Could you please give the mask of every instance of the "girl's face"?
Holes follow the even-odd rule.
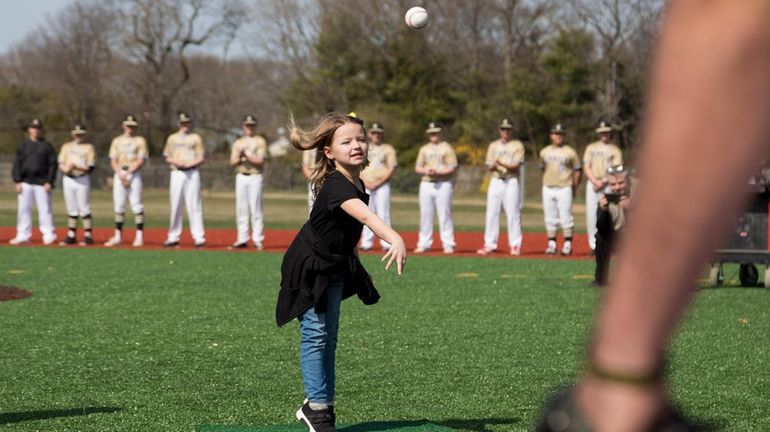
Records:
[[[366,137],[363,129],[361,125],[350,122],[343,125],[337,128],[332,138],[332,142],[330,146],[324,147],[324,153],[328,159],[333,160],[336,166],[348,168],[359,167],[364,165],[367,159],[367,146]]]

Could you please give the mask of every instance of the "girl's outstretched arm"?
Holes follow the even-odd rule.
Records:
[[[341,204],[341,209],[372,230],[375,235],[389,243],[391,247],[384,256],[382,260],[387,260],[385,269],[389,269],[395,260],[398,274],[402,274],[406,259],[406,248],[402,237],[378,216],[370,210],[368,206],[360,199],[354,198],[346,201]]]

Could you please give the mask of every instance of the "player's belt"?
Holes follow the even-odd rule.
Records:
[[[82,174],[78,175],[74,175],[70,173],[66,173],[65,175],[70,178],[74,178],[72,179],[83,177],[87,175],[87,173]]]
[[[130,166],[125,165],[121,166],[121,170],[126,171],[130,170],[129,169],[129,167]]]
[[[185,172],[187,171],[196,170],[197,168],[198,167],[182,168],[178,168],[177,166],[176,170]]]

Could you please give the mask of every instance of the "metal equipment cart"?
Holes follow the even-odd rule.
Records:
[[[764,288],[770,288],[770,238],[768,212],[770,204],[770,183],[764,175],[755,180],[749,185],[753,193],[753,200],[745,212],[738,215],[728,235],[724,249],[720,249],[715,252],[709,276],[709,282],[711,286],[721,286],[724,280],[723,263],[736,263],[740,265],[739,278],[742,286],[756,286],[760,280],[757,265],[765,266],[764,281]]]

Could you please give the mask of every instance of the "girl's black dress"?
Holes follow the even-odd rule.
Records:
[[[367,305],[376,303],[380,297],[371,279],[354,251],[362,233],[363,225],[340,208],[341,204],[350,199],[357,198],[368,204],[369,196],[360,190],[339,172],[334,171],[326,179],[317,196],[309,219],[302,227],[284,255],[281,270],[282,279],[276,309],[276,322],[281,327],[314,305],[317,312],[323,312],[325,308],[325,291],[331,275],[342,274],[344,279],[343,300],[355,294]]]

